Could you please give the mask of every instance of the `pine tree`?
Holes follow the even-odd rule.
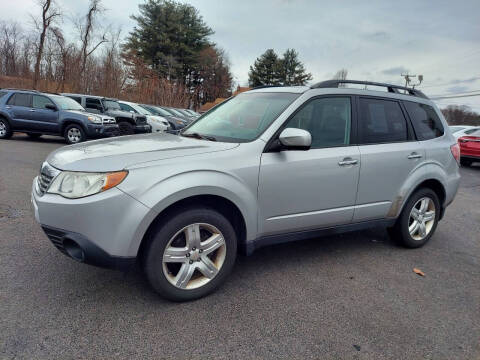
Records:
[[[305,85],[308,81],[312,79],[311,73],[307,73],[303,64],[298,58],[298,53],[293,49],[287,49],[283,55],[283,58],[280,60],[281,64],[281,80],[283,85],[288,86],[301,85]]]
[[[283,85],[288,86],[301,85],[305,85],[308,81],[312,79],[312,75],[306,72],[304,65],[298,58],[298,53],[293,49],[287,49],[282,58],[279,58],[273,49],[268,49],[265,53],[255,60],[254,65],[250,66],[249,79],[249,85],[252,87],[267,85]]]
[[[281,85],[281,78],[280,61],[277,55],[273,49],[268,49],[261,56],[256,59],[253,66],[250,66],[249,79],[249,86],[254,87],[268,85]]]

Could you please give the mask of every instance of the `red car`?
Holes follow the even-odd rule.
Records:
[[[465,136],[463,136],[458,139],[458,143],[460,147],[461,164],[465,166],[470,166],[472,162],[480,162],[480,129],[479,129]]]

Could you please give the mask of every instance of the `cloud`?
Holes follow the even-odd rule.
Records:
[[[448,93],[461,93],[467,91],[468,91],[469,88],[466,86],[452,86],[454,87],[449,87],[447,90]]]
[[[386,69],[382,71],[382,74],[387,75],[400,75],[404,73],[408,73],[409,70],[406,67],[402,66],[396,66],[398,67],[393,67]]]

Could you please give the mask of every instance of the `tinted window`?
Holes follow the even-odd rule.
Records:
[[[68,97],[74,100],[79,104],[81,105],[81,97],[71,96]]]
[[[20,93],[16,93],[8,100],[8,105],[13,105],[17,106],[30,107],[31,105],[31,96],[30,94]]]
[[[421,140],[425,140],[432,139],[436,137],[442,136],[444,132],[442,124],[438,116],[435,111],[431,106],[423,104],[412,102],[405,101],[404,103],[408,113],[412,121],[413,126],[418,139]]]
[[[45,109],[45,105],[48,104],[54,105],[53,104],[53,102],[51,100],[44,96],[34,95],[33,98],[33,106],[34,108]]]
[[[129,111],[128,112],[132,111],[136,113],[135,109],[134,109],[130,106],[126,104],[122,103],[118,103],[120,104],[120,108],[125,111]]]
[[[364,144],[368,144],[405,141],[408,139],[407,126],[406,120],[402,112],[400,105],[395,101],[384,100],[365,98],[360,98],[360,119],[359,128],[360,142]]]
[[[86,108],[90,108],[100,110],[102,110],[102,108],[100,100],[95,98],[86,98]]]
[[[312,148],[320,148],[347,145],[349,143],[351,123],[351,105],[350,98],[322,98],[312,100],[293,116],[287,123],[286,127],[303,129],[311,133],[312,139]]]

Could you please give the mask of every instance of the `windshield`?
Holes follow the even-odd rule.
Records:
[[[237,142],[246,142],[251,141],[259,136],[300,94],[286,93],[267,93],[256,92],[252,93],[243,93],[223,103],[204,115],[200,118],[184,131],[185,135],[196,133],[207,136],[215,137],[218,141]]]
[[[112,100],[105,100],[104,98],[103,103],[103,104],[106,109],[117,110],[121,110],[120,104],[116,101]]]
[[[185,115],[174,109],[170,108],[165,108],[163,109],[170,113],[171,113],[171,115],[177,116],[183,118]]]
[[[169,117],[173,115],[171,114],[165,110],[164,110],[161,108],[154,106],[141,106],[146,108],[157,115],[166,116],[167,116]]]
[[[61,110],[74,110],[85,111],[85,109],[76,101],[66,96],[50,95],[52,99]]]
[[[136,104],[130,104],[130,106],[134,108],[137,112],[143,115],[153,115],[152,112],[149,111],[141,106],[140,106]]]

